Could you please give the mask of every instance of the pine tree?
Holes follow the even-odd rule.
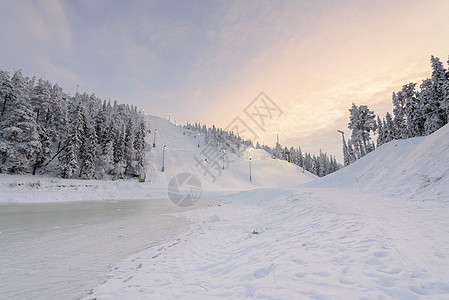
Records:
[[[101,152],[98,156],[98,161],[97,165],[98,169],[97,171],[99,178],[103,178],[104,176],[105,175],[112,171],[114,166],[114,151],[113,144],[114,146],[113,138],[113,134],[111,130],[104,139],[101,145]]]
[[[13,88],[12,84],[10,80],[9,73],[4,71],[0,71],[0,108],[1,114],[0,121],[3,120],[3,116],[5,113],[8,106],[7,105],[12,93]]]
[[[386,119],[384,126],[384,143],[387,143],[393,140],[394,140],[397,135],[397,133],[393,119],[390,113],[388,111],[386,114],[385,120]]]
[[[114,167],[112,173],[114,175],[114,179],[123,179],[125,174],[126,163],[124,155],[125,141],[124,137],[125,133],[125,127],[124,124],[120,130],[119,130],[115,136],[114,145]]]
[[[145,138],[146,134],[145,123],[143,119],[142,119],[138,128],[135,139],[134,140],[134,148],[136,152],[136,159],[138,163],[136,170],[135,169],[137,175],[138,174],[143,173],[145,171],[145,167],[144,167],[146,162],[145,155]]]
[[[435,90],[431,79],[427,79],[422,82],[421,87],[420,98],[420,110],[423,115],[425,119],[424,124],[424,131],[425,135],[429,135],[440,128],[445,125],[443,113],[438,102],[436,101]]]
[[[404,139],[408,138],[406,122],[405,115],[405,104],[406,100],[404,91],[400,91],[397,93],[393,93],[392,99],[393,105],[393,110],[394,120],[393,118],[394,125],[397,130],[395,138],[398,139]]]
[[[80,153],[81,151],[81,147],[84,143],[86,134],[85,130],[86,126],[86,118],[84,112],[83,106],[79,103],[78,103],[71,130],[67,138],[65,148],[60,159],[61,166],[60,164],[62,178],[71,178],[80,165],[84,162],[80,159],[84,157],[84,153]]]
[[[420,109],[420,98],[419,94],[415,90],[416,83],[411,83],[403,86],[402,92],[405,96],[405,110],[407,122],[407,129],[408,137],[422,136],[424,133],[424,123],[425,119]]]
[[[449,93],[449,85],[447,76],[447,72],[442,63],[437,57],[431,56],[432,73],[432,77],[433,95],[435,104],[438,111],[439,118],[441,118],[443,124],[447,124],[447,115],[445,111],[446,105],[448,101]]]
[[[350,164],[356,161],[357,159],[356,153],[353,148],[353,144],[351,140],[352,139],[348,139],[348,144],[347,142],[348,150],[348,156],[349,164]]]
[[[97,137],[94,128],[88,126],[85,127],[86,136],[83,144],[81,153],[84,153],[83,161],[80,170],[80,177],[84,179],[90,179],[94,178],[96,170],[97,152]]]
[[[39,140],[41,144],[41,148],[39,152],[37,153],[35,162],[33,167],[33,171],[32,173],[34,176],[36,172],[38,168],[39,168],[43,165],[45,161],[50,159],[51,157],[52,150],[51,149],[52,145],[51,138],[44,128],[38,124],[37,128],[39,137]]]
[[[49,115],[45,118],[48,119],[47,132],[50,131],[49,134],[52,138],[53,141],[57,143],[57,152],[61,149],[63,141],[65,141],[67,138],[70,126],[69,125],[68,105],[67,96],[63,92],[62,88],[55,84],[51,89],[50,100],[50,108]]]
[[[380,119],[380,118],[381,117],[377,116],[377,131],[378,135],[377,140],[377,147],[381,146],[383,143],[384,145],[385,135],[383,123]]]
[[[2,165],[1,169],[12,174],[23,174],[28,171],[30,165],[34,164],[41,149],[41,145],[35,121],[35,115],[32,110],[29,100],[29,80],[23,77],[21,71],[16,71],[11,81],[13,89],[8,100],[11,106],[5,112],[4,119],[1,123],[1,130],[0,149]]]
[[[134,147],[134,139],[135,141],[133,123],[131,118],[128,119],[128,124],[125,133],[125,138],[124,142],[125,146],[124,151],[124,158],[126,165],[125,170],[125,174],[130,175],[138,175],[136,174],[135,173],[135,169],[137,164],[136,161],[136,155]]]
[[[350,121],[348,124],[348,128],[352,130],[351,140],[353,144],[359,153],[359,158],[365,155],[369,149],[367,146],[370,139],[370,132],[375,130],[376,128],[375,116],[373,111],[370,111],[366,105],[360,105],[358,108],[353,102],[351,109],[349,109],[350,113]]]
[[[34,88],[31,97],[31,102],[33,109],[36,114],[36,123],[40,124],[44,127],[46,125],[48,120],[50,108],[51,88],[50,83],[45,81],[41,78],[39,79],[37,84]]]

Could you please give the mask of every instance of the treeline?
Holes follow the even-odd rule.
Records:
[[[322,177],[339,170],[342,166],[341,164],[337,163],[336,158],[321,151],[318,156],[310,153],[303,153],[300,147],[296,148],[292,147],[289,149],[286,147],[282,147],[278,140],[275,147],[271,147],[266,145],[261,145],[257,142],[255,146],[251,140],[245,140],[233,132],[229,132],[215,126],[209,127],[196,123],[192,124],[188,123],[184,126],[204,135],[206,144],[209,144],[216,148],[218,153],[222,153],[223,150],[229,151],[238,155],[248,147],[253,147],[257,149],[262,149],[271,154],[273,158],[287,161],[293,163],[318,176]]]
[[[250,140],[246,140],[235,134],[233,131],[229,132],[220,128],[215,127],[215,124],[211,127],[207,127],[206,125],[196,122],[193,124],[186,122],[185,128],[196,131],[204,136],[205,143],[211,145],[221,153],[223,149],[224,150],[239,155],[245,148],[249,146],[253,146],[253,144]]]
[[[409,83],[403,86],[401,90],[392,94],[393,114],[387,112],[385,117],[381,119],[368,109],[366,105],[357,106],[353,104],[350,110],[350,120],[348,127],[352,132],[351,137],[347,143],[343,140],[344,166],[348,165],[376,148],[373,141],[371,141],[371,133],[377,134],[377,147],[383,144],[396,139],[405,139],[413,137],[429,135],[448,123],[449,117],[449,72],[444,66],[438,57],[431,56],[431,63],[432,71],[431,78],[424,79],[417,90],[417,83]]]
[[[143,113],[133,106],[103,101],[94,95],[76,93],[74,97],[68,95],[56,84],[52,84],[46,80],[24,77],[19,69],[11,76],[7,71],[0,71],[0,173],[16,174],[35,173],[57,173],[63,178],[79,177],[86,179],[101,179],[105,177],[115,179],[138,175],[145,170],[145,137],[146,133]]]
[[[282,147],[278,141],[275,147],[272,147],[265,145],[256,144],[256,148],[264,149],[265,151],[269,153],[275,158],[288,161],[297,165],[301,167],[311,173],[320,177],[322,177],[332,173],[342,168],[342,165],[337,162],[335,156],[329,155],[327,153],[323,153],[320,148],[320,154],[318,155],[307,153],[302,152],[301,147],[296,148],[292,147],[289,149],[286,147]]]

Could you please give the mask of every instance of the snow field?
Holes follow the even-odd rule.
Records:
[[[237,194],[226,198],[221,206],[182,213],[193,223],[192,227],[177,239],[157,249],[137,255],[119,265],[110,275],[112,279],[95,289],[93,296],[99,299],[119,299],[128,298],[151,299],[155,298],[174,299],[266,298],[283,299],[297,298],[302,299],[363,299],[386,298],[419,299],[423,297],[442,298],[449,296],[449,284],[445,278],[449,278],[449,241],[440,237],[448,235],[449,221],[444,216],[448,204],[438,204],[431,209],[421,203],[413,203],[400,199],[373,197],[346,191],[333,189],[267,190],[261,189]]]

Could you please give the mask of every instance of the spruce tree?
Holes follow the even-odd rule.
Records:
[[[439,104],[436,100],[435,91],[433,84],[432,79],[427,79],[422,82],[421,87],[420,96],[420,109],[425,118],[424,125],[424,131],[425,135],[429,135],[440,128],[445,125],[444,121],[444,117],[442,115],[442,111]]]
[[[5,71],[0,70],[0,119],[0,123],[3,119],[3,116],[8,106],[7,105],[12,93],[13,87],[10,78],[9,73]]]
[[[0,153],[2,164],[1,169],[11,174],[23,174],[29,171],[30,166],[35,163],[42,146],[40,142],[35,119],[35,115],[32,110],[29,98],[29,80],[23,77],[21,71],[16,71],[11,81],[13,89],[9,99],[10,107],[5,112],[4,119],[1,123]]]

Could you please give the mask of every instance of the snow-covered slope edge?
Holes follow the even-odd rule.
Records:
[[[319,180],[306,184],[310,187],[328,187],[355,188],[364,191],[392,196],[405,197],[417,200],[427,200],[436,199],[449,200],[449,124],[429,136],[413,138],[405,140],[395,140],[383,145],[354,163],[342,169]]]

